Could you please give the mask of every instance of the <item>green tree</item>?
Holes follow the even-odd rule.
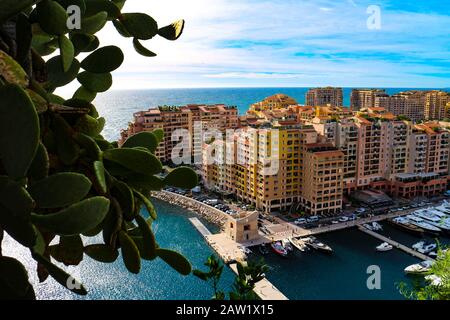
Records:
[[[156,55],[143,46],[141,41],[151,39],[157,35],[175,41],[182,33],[184,25],[183,19],[160,29],[153,18],[145,13],[123,13],[124,0],[0,0],[0,298],[35,298],[34,290],[28,279],[28,270],[17,260],[2,255],[1,244],[5,232],[30,251],[37,264],[37,275],[42,282],[50,276],[67,289],[79,294],[88,293],[83,285],[74,286],[71,276],[53,263],[52,259],[67,265],[78,265],[86,255],[102,263],[113,263],[121,253],[126,268],[134,274],[141,270],[141,260],[161,259],[183,275],[191,273],[191,264],[179,253],[159,247],[152,231],[152,222],[158,217],[149,198],[151,190],[160,190],[163,186],[194,187],[198,181],[197,175],[190,169],[181,167],[170,172],[164,179],[156,176],[163,168],[154,153],[163,136],[163,131],[143,132],[131,137],[119,149],[118,142],[108,142],[101,134],[106,121],[97,112],[92,102],[98,93],[107,91],[113,82],[111,72],[119,68],[125,57],[117,46],[101,46],[95,34],[111,21],[121,36],[133,39],[133,46],[139,54],[150,57]],[[81,29],[69,29],[67,7],[77,5],[81,13]],[[70,99],[66,99],[53,92],[77,79],[81,86]],[[85,237],[103,238],[98,243],[85,245]],[[140,214],[144,206],[151,217],[146,219]],[[83,60],[78,60],[81,52],[87,55]],[[46,61],[43,57],[51,54],[52,58]],[[58,244],[49,245],[55,238]]]
[[[264,279],[265,278],[265,274],[268,270],[268,266],[262,261],[250,261],[246,262],[236,262],[238,273],[234,281],[231,292],[229,292],[229,300],[259,300],[259,298],[254,291],[256,283]],[[207,260],[204,265],[208,267],[208,271],[194,270],[193,274],[199,278],[211,284],[214,293],[212,297],[213,300],[225,300],[226,296],[225,292],[219,289],[219,282],[221,278],[224,265],[212,254]]]
[[[425,273],[424,278],[415,278],[411,286],[405,283],[399,283],[399,290],[406,298],[416,300],[450,300],[450,250],[441,248],[438,251],[438,255],[436,261],[428,272]]]

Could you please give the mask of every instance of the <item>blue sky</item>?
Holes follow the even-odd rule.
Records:
[[[246,87],[321,86],[328,85],[354,87],[450,87],[450,7],[447,0],[333,0],[294,0],[154,0],[150,1],[128,0],[124,11],[141,11],[150,13],[162,25],[180,18],[186,18],[185,34],[176,43],[158,39],[152,40],[145,44],[159,55],[155,59],[142,58],[133,52],[129,39],[123,40],[108,28],[103,34],[106,43],[117,43],[126,50],[126,63],[115,74],[115,89],[170,87]],[[371,4],[381,8],[381,28],[377,30],[367,29],[368,16],[367,9]]]

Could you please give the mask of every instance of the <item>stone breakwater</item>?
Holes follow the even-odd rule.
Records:
[[[152,197],[153,197],[171,204],[179,206],[196,214],[200,216],[209,222],[219,226],[222,230],[227,219],[227,214],[211,206],[188,197],[167,191],[163,190],[164,191],[152,192]]]

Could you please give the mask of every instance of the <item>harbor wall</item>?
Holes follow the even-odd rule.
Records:
[[[179,206],[196,214],[202,217],[207,221],[216,225],[223,229],[226,221],[228,220],[228,215],[224,212],[218,209],[189,197],[174,193],[165,190],[161,190],[163,191],[152,192],[152,197],[169,203],[175,205]]]

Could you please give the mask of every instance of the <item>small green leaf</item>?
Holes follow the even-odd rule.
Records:
[[[122,10],[126,1],[127,0],[112,0],[113,3],[121,10]]]
[[[73,99],[77,99],[82,100],[89,102],[92,102],[96,97],[96,92],[93,92],[83,86],[82,86],[74,93],[73,98]]]
[[[59,35],[59,44],[62,63],[64,73],[69,71],[73,61],[75,57],[75,51],[74,47],[72,43],[65,35],[61,35],[60,37]]]
[[[128,138],[122,146],[124,148],[144,147],[145,148],[152,153],[154,153],[155,152],[158,145],[158,141],[154,134],[150,132],[146,132],[144,131],[136,134]]]
[[[50,246],[49,249],[51,256],[59,262],[63,263],[67,266],[72,265],[78,265],[83,259],[83,252],[84,246],[81,238],[78,234],[73,236],[61,236],[59,244]]]
[[[98,48],[99,44],[99,41],[97,37],[93,35],[79,33],[75,33],[70,35],[70,38],[74,46],[75,51],[75,55],[77,55],[82,52],[90,52]]]
[[[27,16],[23,13],[18,15],[16,25],[16,34],[17,50],[16,59],[21,65],[25,61],[30,51],[33,34],[32,36],[32,28]]]
[[[156,176],[152,175],[148,175],[140,173],[128,173],[124,175],[124,179],[130,187],[134,188],[142,193],[150,193],[150,191],[160,191],[165,185],[162,179]]]
[[[55,133],[57,152],[60,159],[65,165],[71,165],[75,163],[79,156],[80,150],[79,146],[75,142],[72,137],[72,129],[63,118],[59,115],[55,115],[54,119]]]
[[[118,18],[120,14],[120,10],[119,9],[113,2],[106,0],[90,0],[86,2],[86,15],[89,16],[96,14],[102,11],[107,12],[108,16],[108,19],[114,19]]]
[[[134,37],[141,40],[148,40],[154,37],[158,32],[158,27],[157,23],[153,18],[146,14],[142,13],[124,13],[121,17],[120,21],[128,32]]]
[[[49,0],[44,0],[37,5],[37,15],[39,24],[42,29],[47,33],[51,35],[61,35],[67,32],[67,25],[68,15],[66,11],[60,4],[55,1]]]
[[[48,176],[49,166],[49,157],[46,149],[43,143],[40,142],[37,151],[28,171],[28,176],[34,180],[40,180]]]
[[[170,172],[164,179],[164,183],[167,185],[185,189],[191,189],[198,185],[198,176],[196,172],[190,168],[186,167],[178,167]]]
[[[13,238],[18,242],[24,246],[29,248],[33,247],[36,243],[36,233],[34,228],[30,221],[29,215],[27,216],[18,216],[0,204],[0,224],[5,231]]]
[[[68,71],[65,73],[62,67],[63,64],[61,56],[56,56],[47,61],[46,65],[48,70],[48,87],[55,88],[65,86],[71,82],[77,77],[80,66],[78,60],[74,59]]]
[[[131,237],[125,232],[121,230],[119,233],[119,242],[121,247],[122,255],[123,260],[126,267],[130,272],[137,274],[139,273],[141,266],[141,260],[138,248]]]
[[[7,82],[18,85],[22,87],[28,87],[29,83],[29,79],[26,73],[23,69],[14,59],[0,49],[0,74]]]
[[[113,82],[111,73],[97,74],[99,73],[92,73],[85,71],[87,72],[80,73],[77,78],[80,83],[87,89],[92,92],[104,92],[108,90],[112,86],[112,82]]]
[[[103,119],[102,121],[98,121],[98,120],[88,115],[84,115],[78,119],[74,127],[74,129],[89,136],[94,137],[98,136],[102,130],[103,128]]]
[[[116,180],[112,189],[111,194],[116,198],[120,205],[123,211],[124,218],[128,221],[134,220],[135,214],[135,201],[134,196],[132,191],[127,184],[120,181]]]
[[[126,168],[137,173],[149,174],[150,175],[155,174],[161,172],[162,168],[161,161],[160,163],[159,159],[149,152],[141,150],[128,148],[123,148],[119,149],[109,149],[104,151],[104,159],[117,163]]]
[[[151,201],[141,193],[139,191],[135,190],[133,190],[134,194],[138,197],[137,198],[141,200],[146,208],[152,219],[156,221],[157,217],[156,211]]]
[[[107,12],[102,11],[92,16],[82,19],[81,24],[81,30],[77,31],[81,33],[93,35],[99,31],[104,27],[107,22],[108,14]]]
[[[66,272],[50,262],[49,260],[42,255],[37,253],[33,253],[33,258],[38,262],[43,265],[50,275],[61,285],[71,291],[77,294],[86,296],[87,292],[83,285]]]
[[[142,235],[143,241],[143,251],[145,252],[145,256],[150,260],[152,260],[156,258],[156,248],[157,250],[156,240],[154,235],[150,227],[150,226],[142,216],[138,215],[136,217],[136,222],[137,222]]]
[[[59,235],[74,235],[90,231],[103,221],[109,209],[110,202],[107,198],[101,197],[93,197],[75,204],[56,213],[48,214],[45,215],[32,213],[31,218],[34,223],[46,229]]]
[[[48,104],[46,100],[37,93],[34,91],[30,89],[26,89],[26,91],[28,95],[33,103],[37,113],[40,114],[46,112],[48,109]]]
[[[59,44],[58,43],[57,39],[55,39],[47,34],[43,33],[44,34],[35,33],[33,34],[32,43],[32,47],[38,54],[42,56],[46,56],[51,54],[57,49]]]
[[[160,144],[162,140],[163,142],[164,136],[164,130],[162,129],[154,129],[152,133],[154,134],[157,139],[158,143],[159,146],[159,142]]]
[[[118,20],[113,20],[113,24],[116,29],[121,36],[126,37],[132,37],[132,35],[128,32],[123,24]]]
[[[106,245],[102,244],[92,244],[94,245],[89,245],[84,248],[84,253],[85,253],[90,257],[95,260],[104,263],[111,263],[115,262],[118,256],[118,251],[114,250],[110,247]]]
[[[0,160],[9,176],[14,179],[19,179],[25,176],[34,158],[39,142],[39,138],[40,132],[38,116],[31,100],[24,90],[16,85],[4,85],[0,87],[0,95],[1,99],[0,108]]]
[[[180,37],[183,32],[185,24],[185,20],[179,20],[175,22],[158,30],[158,35],[172,41],[176,40]]]
[[[190,263],[189,262],[184,256],[177,252],[171,250],[158,248],[156,251],[157,255],[175,270],[181,274],[184,275],[189,275],[191,272],[192,268]]]
[[[65,172],[67,173],[60,173],[54,174],[29,186],[28,191],[40,208],[59,208],[76,203],[84,198],[88,193],[91,187],[91,183],[89,179],[82,174]]]
[[[30,300],[35,300],[35,294],[32,286],[29,281],[27,270],[25,268],[20,262],[13,258],[4,256],[0,256],[0,300],[9,300],[14,299],[21,300],[25,299]]]
[[[137,38],[134,38],[133,41],[133,45],[135,49],[136,52],[143,56],[148,57],[153,57],[157,56],[156,54],[145,47],[143,46]]]
[[[107,186],[105,176],[105,169],[102,161],[95,161],[94,164],[94,170],[96,178],[98,183],[101,188],[101,192],[104,194],[108,193],[107,192]]]
[[[106,46],[96,50],[83,60],[80,66],[87,71],[93,73],[108,73],[113,71],[120,67],[121,64],[123,63],[124,57],[123,53],[119,47],[113,46]],[[109,57],[106,60],[105,57]]]
[[[78,133],[74,135],[74,138],[79,145],[85,150],[86,150],[88,157],[89,157],[93,160],[100,160],[101,158],[102,151],[101,150],[95,141],[95,140],[88,136],[82,133]]]

